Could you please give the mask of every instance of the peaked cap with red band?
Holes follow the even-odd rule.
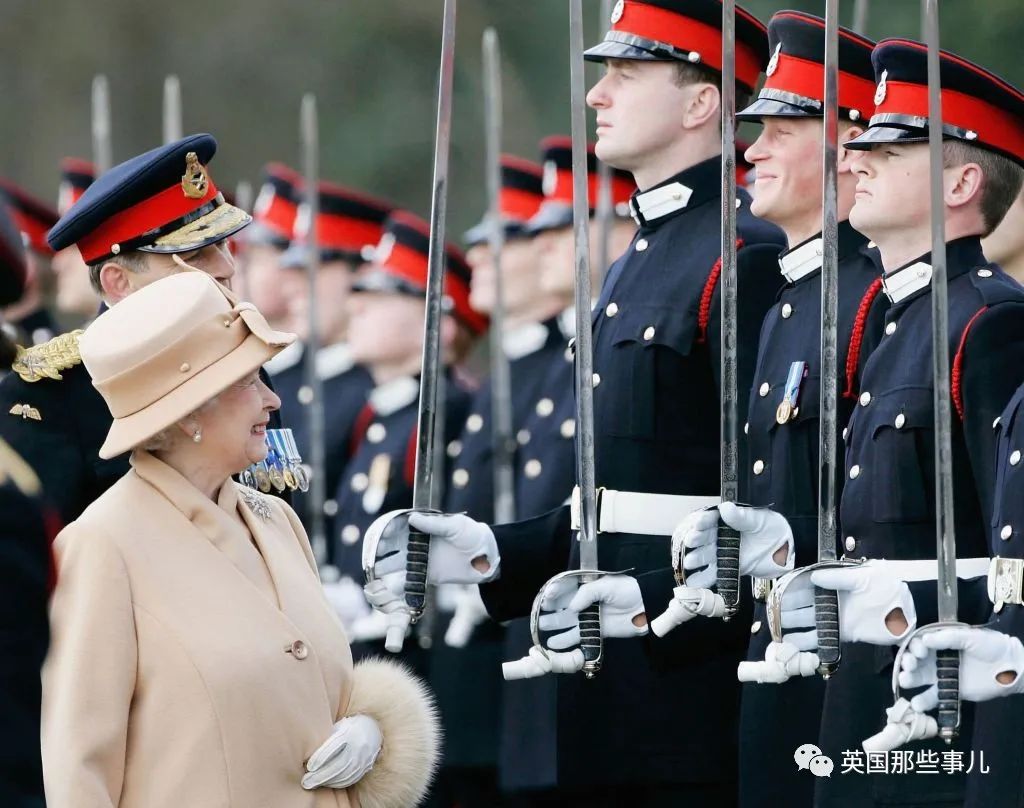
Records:
[[[940,60],[943,130],[945,138],[961,140],[1005,156],[1024,167],[1024,93],[991,72],[950,52],[940,51]],[[875,143],[922,143],[928,140],[927,46],[921,43],[902,39],[888,39],[878,43],[872,56],[877,83],[874,114],[865,133],[846,144],[847,148],[868,149]]]
[[[210,134],[197,134],[152,150],[118,165],[96,179],[79,200],[48,233],[49,244],[55,251],[76,244],[86,264],[94,264],[131,250],[168,254],[190,252],[225,239],[251,222],[251,216],[226,202],[205,168],[217,149],[216,140]]]
[[[538,211],[543,200],[542,166],[513,155],[503,154],[500,159],[501,169],[501,186],[499,198],[500,214],[504,225],[505,239],[513,239],[525,235],[524,226]],[[466,232],[463,239],[467,247],[486,242],[489,237],[489,226],[486,218]]]
[[[617,0],[611,16],[611,28],[601,43],[587,50],[584,55],[587,60],[600,62],[610,58],[649,61],[680,61],[703,66],[720,74],[722,70],[722,39],[721,26],[723,13],[721,0]],[[736,6],[736,84],[748,92],[752,92],[767,62],[767,29],[754,15]]]
[[[354,292],[380,292],[425,297],[428,279],[429,225],[419,217],[405,211],[394,211],[387,220],[381,240],[372,251],[372,265],[359,275],[352,287]],[[469,306],[469,295],[471,270],[462,252],[449,242],[445,247],[445,278],[444,289],[448,312],[475,335],[486,330],[488,319]]]
[[[0,178],[0,191],[9,206],[9,212],[17,228],[23,235],[26,246],[45,255],[53,254],[46,240],[47,231],[58,221],[58,215],[56,211],[15,184]]]
[[[303,196],[303,178],[295,171],[282,163],[270,162],[263,168],[263,180],[253,206],[253,225],[246,233],[245,242],[251,244],[265,244],[284,250],[288,248],[293,237],[298,208]]]
[[[797,11],[781,11],[772,16],[768,26],[770,59],[766,72],[767,78],[757,97],[748,107],[737,114],[737,119],[758,121],[763,117],[822,117],[824,113],[824,85],[825,21],[818,17]],[[871,55],[876,43],[840,26],[838,40],[838,86],[840,115],[854,121],[867,120],[874,107],[875,84]]]
[[[333,183],[321,181],[318,186],[319,214],[317,218],[317,241],[321,262],[344,261],[356,266],[363,264],[383,235],[385,222],[394,208],[391,204]],[[293,242],[281,259],[282,266],[299,267],[308,264],[309,252],[306,242],[310,226],[309,206],[302,202],[296,215]]]
[[[23,294],[27,277],[27,271],[22,237],[14,221],[9,207],[0,200],[0,306],[7,306],[17,301]]]
[[[566,136],[550,136],[541,141],[543,157],[543,182],[544,200],[538,212],[526,225],[526,232],[532,235],[546,230],[561,229],[572,225],[573,182],[572,177],[572,149],[571,138]],[[625,218],[629,216],[629,200],[636,188],[632,175],[624,170],[612,169],[612,202],[615,215]],[[587,157],[588,179],[588,199],[592,216],[597,202],[600,162],[596,156],[593,144],[589,144]]]
[[[94,165],[90,162],[79,158],[68,157],[61,160],[61,179],[58,192],[57,211],[59,216],[63,216],[78,200],[89,186],[94,182],[96,173]]]

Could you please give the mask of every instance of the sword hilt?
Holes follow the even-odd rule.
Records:
[[[739,602],[739,580],[740,532],[729,526],[719,517],[717,532],[717,590],[725,605],[725,613],[722,618],[727,621],[736,613]]]
[[[938,695],[938,713],[937,720],[940,737],[949,745],[957,738],[960,724],[960,690],[959,686],[960,654],[958,650],[937,650],[936,655],[937,689]]]
[[[578,620],[580,635],[580,646],[584,659],[583,672],[588,680],[601,670],[603,660],[603,643],[601,631],[601,622],[599,604],[593,604],[580,612]]]
[[[841,653],[840,649],[838,593],[834,590],[814,587],[814,607],[815,623],[818,639],[818,650],[819,664],[816,672],[827,680],[838,668]]]
[[[426,604],[427,569],[429,560],[430,536],[410,526],[408,532],[408,538],[406,572],[406,578],[404,590],[405,601],[409,611],[411,623],[415,624],[423,614]]]

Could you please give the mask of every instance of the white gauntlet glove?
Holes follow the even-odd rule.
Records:
[[[717,578],[717,537],[719,516],[728,525],[741,533],[740,544],[740,574],[763,578],[776,578],[793,568],[795,555],[793,549],[794,540],[791,528],[783,516],[769,509],[723,502],[717,508],[694,511],[683,520],[673,533],[672,540],[673,567],[678,568],[678,556],[683,553],[683,567],[687,572],[686,583],[688,587],[709,589],[715,585]],[[782,547],[786,548],[785,563],[780,565],[772,558]]]
[[[306,765],[306,772],[301,781],[302,788],[309,790],[321,787],[342,789],[352,786],[368,773],[373,767],[381,750],[382,735],[376,720],[366,715],[354,715],[342,719],[335,724],[332,734],[312,755]]]
[[[710,617],[720,617],[726,612],[723,598],[712,590],[687,586],[680,586],[673,589],[674,596],[663,613],[651,622],[651,630],[657,637],[663,637],[673,629],[697,616]]]
[[[839,591],[840,637],[842,642],[863,642],[878,645],[897,645],[916,625],[916,610],[908,585],[888,570],[884,561],[869,561],[855,568],[817,570],[810,575],[813,586]],[[896,610],[901,610],[909,627],[899,635],[895,635],[886,627],[886,617]]]
[[[454,583],[459,584],[480,584],[494,579],[497,575],[500,558],[496,541],[490,527],[461,514],[439,514],[411,513],[408,518],[409,525],[431,536],[428,570],[428,582],[432,584]],[[378,555],[393,553],[375,563],[375,573],[379,578],[390,573],[405,572],[407,564],[407,548],[404,534],[397,531],[391,536],[386,531],[378,548]],[[486,559],[489,569],[485,572],[477,571],[472,562],[476,559]]]
[[[864,741],[861,745],[866,752],[888,752],[912,741],[929,739],[938,736],[938,725],[934,718],[913,709],[911,702],[904,698],[900,698],[895,705],[886,709],[887,723],[882,731]]]
[[[801,651],[794,645],[784,640],[783,642],[770,642],[766,650],[765,659],[761,661],[743,661],[739,663],[737,677],[740,682],[781,684],[793,677],[805,677],[814,675],[819,664],[819,659],[816,653]]]

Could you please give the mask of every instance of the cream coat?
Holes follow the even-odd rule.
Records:
[[[58,536],[59,579],[52,603],[53,638],[43,680],[43,765],[49,808],[228,808],[347,808],[414,805],[426,788],[437,754],[437,727],[429,700],[409,676],[390,665],[367,668],[358,710],[369,714],[404,697],[415,714],[411,736],[403,737],[410,715],[379,715],[385,749],[373,772],[353,790],[302,790],[304,763],[348,712],[354,679],[350,648],[340,623],[323,596],[307,538],[293,511],[276,498],[260,497],[270,510],[262,516],[240,497],[241,485],[228,481],[215,504],[171,468],[146,452],[136,452],[131,471]]]

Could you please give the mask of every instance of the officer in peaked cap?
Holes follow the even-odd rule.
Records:
[[[597,157],[632,174],[639,189],[630,202],[640,229],[626,251],[609,269],[593,317],[596,484],[631,502],[644,521],[604,516],[608,530],[600,543],[600,569],[634,571],[604,577],[591,588],[623,618],[602,623],[622,633],[606,641],[604,670],[590,682],[579,676],[557,676],[557,781],[563,805],[677,806],[683,793],[691,806],[734,803],[739,684],[734,675],[750,636],[741,614],[733,621],[693,621],[664,639],[648,634],[646,608],[660,610],[674,588],[666,545],[680,513],[648,507],[647,494],[672,495],[682,510],[713,500],[719,494],[721,161],[720,155],[721,3],[714,0],[643,2],[618,2],[605,41],[588,52],[589,59],[607,62],[607,74],[589,91],[587,101],[597,111]],[[431,573],[454,580],[485,579],[480,589],[491,616],[501,620],[527,614],[539,588],[558,571],[579,566],[568,505],[536,519],[488,529],[461,515],[412,515],[410,524],[455,547],[485,545],[487,564],[453,553]],[[753,371],[759,325],[780,286],[776,258],[785,241],[780,231],[750,215],[749,196],[739,190],[739,384],[748,387]],[[751,92],[767,59],[767,29],[748,13],[737,9],[737,83],[741,92]],[[551,619],[572,626],[576,617],[565,609]]]
[[[366,528],[382,513],[411,506],[416,456],[416,437],[429,247],[429,227],[421,218],[401,210],[390,215],[379,243],[373,249],[371,262],[353,283],[348,334],[352,359],[366,367],[375,383],[353,429],[349,460],[333,499],[337,502],[335,561],[343,577],[362,580],[361,544]],[[469,306],[470,270],[460,250],[450,244],[446,246],[445,292],[449,313],[442,319],[441,336],[445,365],[449,368],[459,363],[474,341],[486,328],[487,318]],[[444,446],[444,436],[457,434],[466,419],[470,394],[456,374],[448,370],[444,380],[444,422],[438,430],[438,446]],[[354,641],[383,639],[386,625],[375,613],[356,620],[350,633]],[[450,475],[450,465],[446,462],[441,480]]]
[[[912,626],[936,621],[935,580],[903,582],[897,561],[936,558],[934,423],[930,288],[932,279],[929,179],[927,49],[922,43],[897,39],[879,42],[872,57],[877,84],[874,113],[866,132],[845,146],[864,151],[853,167],[859,183],[850,222],[878,245],[883,271],[883,291],[890,301],[883,337],[863,368],[858,401],[847,427],[844,489],[839,512],[846,555],[887,560],[862,569],[816,572],[811,580],[816,585],[839,590],[842,644],[842,670],[827,683],[819,746],[827,756],[840,756],[883,728],[891,698],[892,649]],[[1024,173],[1024,93],[984,69],[952,53],[940,53],[945,189],[942,200],[945,224],[948,297],[948,350],[951,375],[953,496],[956,522],[956,556],[963,561],[986,558],[990,548],[987,526],[993,514],[994,475],[1000,414],[1024,377],[1024,291],[997,266],[986,261],[979,239],[996,228],[1020,191]],[[818,780],[816,805],[912,804],[916,805],[959,804],[963,796],[963,774],[935,778],[877,774]],[[959,616],[970,624],[986,620],[992,606],[969,587],[961,587]],[[965,703],[960,738],[951,751],[964,751],[972,736],[973,710]],[[937,757],[951,748],[934,739],[915,747]],[[1001,744],[981,728],[974,738]]]
[[[378,243],[392,206],[388,203],[334,183],[322,181],[318,185],[319,213],[316,228],[319,263],[316,300],[319,348],[314,364],[323,389],[325,473],[325,493],[332,498],[348,460],[356,420],[374,383],[367,370],[353,360],[348,342],[348,313],[351,288],[359,270],[364,267],[372,247]],[[288,300],[290,323],[304,341],[308,335],[310,322],[308,273],[310,217],[307,203],[299,204],[291,245],[280,258],[283,296]],[[301,341],[295,358],[288,357],[288,366],[273,376],[282,402],[282,418],[293,427],[300,452],[309,454],[308,411],[312,393],[305,380],[307,350]],[[324,503],[326,535],[331,536],[336,502],[330,498]],[[301,507],[309,504],[305,497],[300,500],[300,512],[307,520],[310,513]],[[333,561],[334,542],[328,542],[328,562]]]
[[[273,161],[263,168],[263,180],[253,206],[253,224],[247,228],[241,243],[241,266],[245,284],[245,294],[260,310],[275,327],[293,330],[286,295],[281,293],[285,275],[279,261],[294,237],[297,212],[303,196],[303,178],[290,167]],[[297,346],[275,357],[268,367],[271,376],[288,365],[290,359],[296,359],[301,349]]]
[[[100,299],[90,283],[88,270],[76,246],[72,245],[55,252],[52,259],[52,266],[56,284],[56,308],[61,314],[83,321],[95,317],[100,307]],[[60,217],[65,215],[95,179],[95,169],[91,162],[69,156],[61,161],[61,179],[58,192],[57,212]]]
[[[821,167],[824,81],[825,27],[823,19],[800,12],[785,11],[775,14],[768,23],[770,60],[765,83],[755,100],[736,117],[762,124],[761,134],[745,153],[756,174],[752,212],[784,229],[790,247],[779,256],[779,268],[786,283],[762,324],[757,364],[746,416],[747,456],[741,473],[744,484],[740,500],[762,509],[772,508],[787,518],[795,538],[796,564],[817,561],[817,536],[822,236]],[[817,740],[824,687],[821,677],[794,678],[785,684],[756,684],[746,677],[741,701],[740,740],[740,805],[812,804],[815,777],[792,766],[793,750]],[[840,148],[838,212],[839,223],[838,356],[838,429],[841,433],[855,404],[862,364],[881,336],[885,310],[877,255],[847,219],[854,200],[853,153]],[[874,77],[870,58],[874,43],[848,30],[840,28],[838,68],[840,143],[862,134],[873,106]],[[763,601],[756,603],[748,659],[761,662],[771,637]],[[757,512],[740,507],[744,519]]]
[[[116,166],[96,180],[48,233],[48,244],[57,251],[76,245],[87,265],[91,283],[106,305],[114,305],[140,287],[183,269],[184,264],[206,272],[225,285],[230,285],[235,266],[223,240],[246,226],[251,219],[244,211],[225,203],[206,167],[216,151],[216,140],[209,134],[197,134],[152,150]],[[127,456],[102,461],[97,453],[110,424],[110,415],[81,363],[76,330],[24,351],[14,363],[14,372],[0,383],[0,436],[30,463],[65,522],[73,520],[93,500],[128,470]],[[281,424],[272,416],[271,428]]]
[[[0,180],[0,191],[8,202],[15,223],[22,234],[26,249],[27,283],[21,299],[4,313],[6,321],[20,332],[20,342],[24,345],[33,345],[45,342],[54,336],[58,329],[48,305],[52,296],[53,279],[51,267],[53,251],[46,242],[46,233],[58,220],[57,212],[19,186],[7,180]]]

